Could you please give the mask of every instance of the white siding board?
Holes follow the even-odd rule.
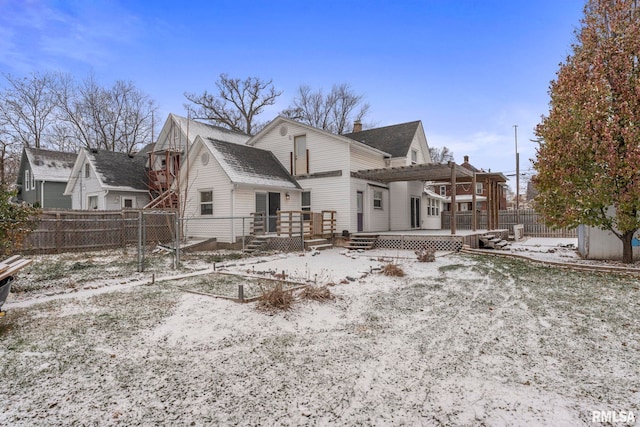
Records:
[[[370,152],[354,145],[350,146],[350,170],[353,171],[383,168],[385,167],[385,161],[383,155]]]
[[[232,183],[214,158],[205,167],[201,162],[202,145],[200,145],[198,151],[193,158],[197,159],[190,165],[190,184],[186,189],[186,197],[184,213],[185,221],[185,236],[196,238],[215,238],[223,242],[232,242],[232,220],[228,219],[231,215]],[[200,215],[200,191],[206,191],[211,189],[213,197],[213,215]]]
[[[284,166],[287,171],[291,172],[291,156],[294,146],[294,136],[306,135],[306,142],[309,155],[309,173],[311,174],[338,170],[349,171],[349,143],[339,140],[323,133],[312,130],[295,124],[287,123],[288,132],[285,136],[280,135],[280,125],[276,126],[268,132],[260,137],[253,145],[257,148],[271,151],[275,156]]]
[[[389,184],[390,190],[390,202],[392,207],[390,221],[390,230],[409,230],[409,221],[410,217],[409,210],[409,204],[408,187],[407,182],[395,182]]]

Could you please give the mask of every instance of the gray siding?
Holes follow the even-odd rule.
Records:
[[[40,193],[44,186],[44,198],[39,194],[38,193],[39,200],[43,201],[41,208],[48,208],[71,209],[71,196],[67,196],[63,195],[66,186],[66,182],[36,182],[36,188],[37,192]]]

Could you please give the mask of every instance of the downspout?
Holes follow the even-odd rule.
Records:
[[[235,243],[236,238],[235,233],[235,218],[234,220],[235,212],[235,196],[234,198],[235,190],[237,184],[233,183],[230,192],[231,201],[230,199],[231,213],[231,237],[232,243]]]
[[[108,195],[110,190],[105,190],[104,199],[104,210],[107,210],[108,200]],[[100,210],[98,205],[98,209],[96,210]]]

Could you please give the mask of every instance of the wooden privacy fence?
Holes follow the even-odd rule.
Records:
[[[39,218],[37,227],[27,238],[19,252],[28,253],[53,253],[120,248],[130,245],[137,245],[141,236],[146,244],[168,243],[175,240],[175,213],[171,211],[151,211],[126,210],[122,211],[43,211]],[[142,229],[140,229],[140,212],[143,212]]]
[[[577,238],[577,229],[562,228],[558,229],[552,228],[545,225],[542,216],[533,209],[522,209],[518,211],[512,210],[501,210],[498,214],[498,228],[504,229],[513,230],[513,226],[519,223],[524,226],[524,235],[532,237],[554,237]],[[458,230],[472,230],[472,212],[468,211],[456,212],[456,225]],[[477,213],[477,230],[487,229],[487,211],[481,211]],[[442,229],[450,229],[451,212],[447,211],[442,212]]]

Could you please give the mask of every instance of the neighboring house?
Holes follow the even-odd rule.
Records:
[[[473,194],[475,191],[477,211],[487,211],[488,186],[479,178],[474,189],[470,182],[458,183],[456,189],[456,203],[458,212],[471,211],[472,207]],[[441,182],[433,184],[433,191],[444,197],[444,211],[451,211],[451,186],[449,182]],[[507,209],[507,204],[506,189],[501,186],[498,187],[499,209],[502,210]],[[469,171],[485,175],[485,171],[477,168],[469,163],[469,156],[464,156],[464,162],[460,165]]]
[[[248,141],[248,145],[270,151],[286,168],[303,190],[300,208],[317,212],[324,210],[336,211],[336,231],[365,232],[418,229],[428,225],[440,228],[439,211],[437,220],[432,225],[427,219],[426,201],[429,197],[424,192],[424,184],[420,181],[386,183],[355,177],[357,171],[389,168],[393,166],[430,163],[429,149],[422,125],[419,121],[363,131],[356,128],[356,132],[345,135],[337,135],[279,116]]]
[[[64,194],[71,196],[71,208],[78,210],[119,210],[125,208],[143,208],[150,200],[147,177],[146,164],[148,158],[144,155],[131,155],[124,153],[83,148],[79,153],[70,175]]]
[[[181,170],[180,183],[190,183],[181,187],[181,194],[186,195],[184,209],[185,227],[184,234],[189,237],[214,237],[223,242],[235,242],[238,237],[248,234],[251,220],[232,219],[232,217],[250,217],[252,213],[261,212],[274,215],[281,210],[299,210],[302,202],[302,190],[296,181],[271,152],[245,145],[197,136],[190,150],[188,160],[188,172],[186,167]],[[266,225],[266,232],[275,232],[277,227],[274,217]]]
[[[188,150],[194,143],[197,137],[206,138],[240,144],[245,144],[250,136],[220,127],[203,123],[170,113],[153,147],[143,149],[141,153],[146,152],[148,156],[149,180],[149,188],[153,200],[149,207],[161,206],[166,207],[176,207],[177,198],[171,192],[175,180],[179,175],[179,170]]]
[[[72,204],[69,196],[63,194],[77,156],[75,153],[69,153],[33,148],[24,148],[22,154],[17,181],[18,191],[18,200],[46,209],[53,208],[70,209]]]

